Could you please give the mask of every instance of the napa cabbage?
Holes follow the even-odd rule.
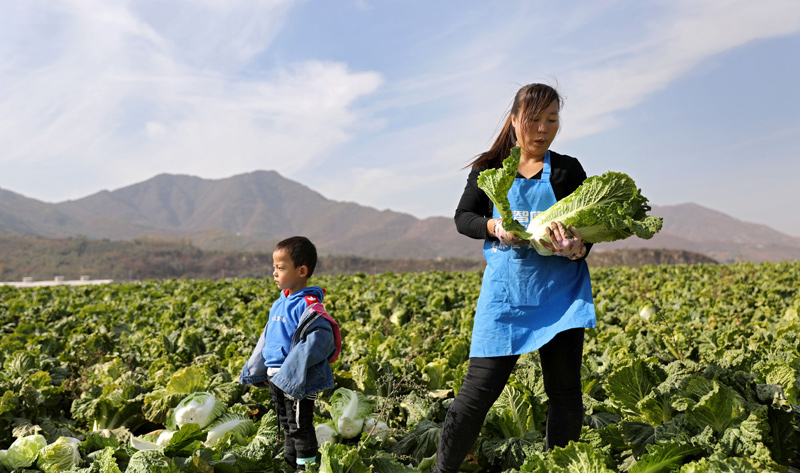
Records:
[[[349,446],[342,444],[336,444],[326,443],[320,446],[319,450],[321,461],[319,469],[319,473],[368,473],[372,470],[365,465],[359,454],[358,446]]]
[[[176,471],[174,462],[169,458],[160,450],[143,450],[132,454],[125,473],[150,473],[155,471],[161,472]]]
[[[205,392],[195,392],[185,397],[174,409],[167,423],[168,430],[177,430],[184,425],[188,423],[192,423],[197,424],[200,428],[204,428],[225,412],[227,408],[225,404],[217,400],[211,393]]]
[[[4,454],[0,456],[0,463],[9,470],[13,470],[30,467],[35,462],[38,452],[47,445],[46,439],[42,435],[36,434],[20,437],[15,440]]]
[[[363,393],[345,388],[338,388],[331,397],[331,416],[336,421],[338,432],[346,439],[353,438],[361,434],[365,419],[372,413],[374,406],[374,402],[367,398]]]
[[[481,172],[478,177],[478,185],[487,195],[494,204],[495,208],[502,219],[502,225],[504,229],[526,240],[530,238],[524,226],[513,218],[513,213],[508,200],[508,193],[512,186],[516,177],[520,159],[520,147],[512,148],[510,156],[503,161],[503,167],[496,169],[488,169]]]
[[[323,423],[319,424],[315,427],[315,433],[319,446],[326,442],[329,442],[334,444],[338,442],[339,437],[340,437],[338,432],[333,421]]]
[[[650,304],[645,304],[640,310],[639,314],[640,318],[646,322],[649,322],[652,317],[656,315],[657,311],[654,305]]]
[[[508,192],[513,184],[519,163],[519,148],[514,148],[502,168],[485,170],[479,175],[478,184],[492,201],[497,209],[504,229],[528,241],[540,255],[553,255],[544,245],[551,243],[547,232],[551,222],[558,221],[577,229],[585,242],[594,243],[614,241],[624,239],[634,235],[640,238],[649,239],[662,228],[663,218],[646,215],[651,208],[631,177],[623,173],[610,171],[598,176],[589,177],[575,191],[532,219],[527,228],[513,219],[513,214],[508,201]]]
[[[363,432],[374,436],[383,442],[387,440],[392,434],[392,429],[384,422],[375,417],[370,417],[365,420],[363,428]]]
[[[400,455],[413,457],[417,462],[421,462],[425,458],[429,457],[436,454],[441,438],[442,425],[427,419],[423,419],[414,429],[409,432],[395,445],[391,448],[391,452]]]
[[[236,443],[243,445],[247,445],[247,439],[256,432],[255,424],[247,416],[231,413],[226,413],[220,417],[208,426],[208,433],[206,441],[204,442],[206,446],[212,447],[218,443],[226,434],[230,433]]]
[[[170,441],[173,437],[177,431],[166,429],[159,434],[156,441],[156,444],[162,447],[168,445]]]
[[[131,436],[130,441],[131,447],[137,450],[148,450],[159,449],[163,447],[163,445],[139,437]]]
[[[37,464],[40,469],[47,473],[66,471],[80,463],[81,459],[78,447],[80,443],[79,439],[72,437],[59,437],[56,441],[40,450],[39,452]]]

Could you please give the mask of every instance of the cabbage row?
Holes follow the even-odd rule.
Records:
[[[488,416],[479,439],[461,469],[470,472],[619,471],[641,472],[784,471],[800,466],[800,316],[800,263],[594,268],[592,272],[599,328],[587,331],[582,380],[585,420],[580,442],[546,453],[542,451],[547,404],[536,354],[523,356],[503,393]],[[281,470],[281,439],[267,389],[238,386],[237,375],[255,343],[277,292],[271,280],[228,280],[210,281],[159,281],[101,286],[18,289],[0,286],[0,471],[150,472],[155,471],[240,472]],[[346,399],[332,390],[320,395],[317,425],[328,425],[331,442],[321,446],[321,470],[335,472],[400,472],[430,469],[444,417],[466,371],[473,312],[480,285],[481,273],[357,274],[314,279],[327,290],[326,308],[342,325],[344,352],[333,366],[337,386],[352,391]],[[198,397],[205,392],[214,397],[216,423],[205,424],[181,413],[179,404]],[[357,413],[357,431],[340,436],[342,411]],[[389,425],[378,435],[373,427],[379,421]],[[242,425],[237,429],[221,429],[221,424]]]

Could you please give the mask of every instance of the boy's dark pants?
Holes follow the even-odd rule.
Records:
[[[284,432],[284,451],[286,463],[297,469],[296,458],[306,458],[317,457],[318,447],[313,421],[314,406],[315,402],[313,397],[300,400],[299,402],[290,398],[270,381],[269,386],[270,394],[276,408],[279,423]],[[297,412],[298,408],[300,409],[299,426]]]

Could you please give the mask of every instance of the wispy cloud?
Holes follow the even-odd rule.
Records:
[[[665,88],[709,58],[756,40],[785,35],[800,31],[800,3],[790,0],[771,0],[755,3],[744,0],[723,0],[700,2],[685,0],[671,3],[672,10],[663,12],[664,16],[658,21],[651,21],[648,29],[633,47],[627,45],[617,51],[607,52],[599,62],[595,57],[584,58],[588,64],[571,70],[564,80],[564,85],[570,92],[570,107],[567,112],[571,126],[565,130],[561,140],[589,135],[614,127],[617,123],[615,113],[635,106],[652,94]]]
[[[64,168],[65,179],[36,197],[83,196],[88,188],[114,188],[148,178],[159,172],[179,172],[214,177],[259,169],[295,170],[306,165],[310,160],[350,139],[350,129],[360,118],[353,105],[358,98],[374,92],[383,81],[378,73],[351,71],[345,63],[312,60],[239,74],[256,54],[264,50],[281,26],[290,1],[191,2],[141,2],[117,3],[76,1],[59,3],[49,10],[37,4],[15,6],[15,29],[3,33],[18,47],[1,49],[0,64],[16,63],[0,75],[0,138],[5,148],[0,161],[7,170],[22,164]],[[58,33],[51,37],[32,31],[42,22]],[[80,163],[80,169],[94,168],[94,173],[76,172],[69,176],[70,163]],[[24,64],[25,48],[38,55],[40,61]],[[5,173],[3,187],[13,185],[5,180],[14,173]],[[213,26],[215,34],[205,36]]]
[[[519,86],[533,81],[556,82],[568,97],[560,143],[618,127],[620,112],[636,106],[689,74],[707,59],[755,40],[795,33],[800,29],[800,4],[791,0],[771,0],[754,4],[741,0],[719,0],[700,3],[686,0],[659,5],[658,10],[635,11],[648,19],[641,26],[627,27],[633,20],[620,12],[644,8],[636,2],[608,1],[594,3],[591,9],[564,8],[547,12],[523,2],[496,18],[482,11],[466,18],[456,15],[450,20],[462,29],[444,28],[436,44],[425,43],[438,53],[439,62],[428,59],[426,71],[418,71],[412,62],[409,74],[385,85],[370,111],[387,117],[387,128],[378,141],[349,152],[362,164],[345,186],[332,181],[324,182],[326,193],[380,207],[390,207],[423,216],[452,214],[454,203],[447,192],[459,193],[466,173],[460,169],[470,157],[487,148],[498,128],[502,113]],[[403,109],[413,109],[425,126],[397,127],[391,117],[403,115]],[[594,31],[610,36],[599,39]]]
[[[724,54],[752,42],[800,32],[800,3],[794,0],[726,0],[654,2],[599,0],[588,7],[527,1],[458,3],[459,9],[417,0],[407,4],[354,0],[341,4],[295,0],[120,0],[16,0],[0,4],[0,186],[46,200],[61,200],[141,181],[161,172],[184,173],[216,178],[259,169],[274,169],[293,179],[316,177],[316,187],[329,197],[413,213],[418,216],[450,215],[465,180],[464,164],[491,144],[505,109],[519,86],[534,81],[556,82],[568,98],[557,146],[586,143],[577,137],[618,138],[626,113],[708,65],[724,62]],[[364,28],[352,29],[345,20],[358,20]],[[342,39],[346,47],[332,47],[332,39]],[[332,55],[316,57],[317,46]]]

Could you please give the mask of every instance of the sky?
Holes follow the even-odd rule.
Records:
[[[560,132],[550,149],[577,157],[590,176],[610,170],[629,173],[653,206],[693,203],[800,237],[800,3],[796,0],[669,0],[595,0],[591,2],[446,0],[111,0],[8,0],[0,3],[0,187],[44,202],[61,202],[131,185],[165,172],[218,179],[259,170],[274,170],[333,199],[408,213],[417,217],[452,216],[466,181],[465,165],[493,143],[518,87],[535,81],[555,85],[565,98]]]

